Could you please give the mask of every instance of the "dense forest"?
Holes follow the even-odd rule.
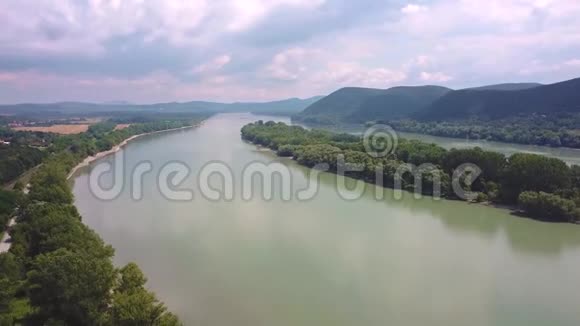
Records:
[[[21,198],[18,222],[11,232],[13,243],[10,252],[0,255],[0,325],[10,325],[17,323],[28,325],[179,325],[178,319],[168,311],[145,286],[146,278],[135,264],[129,264],[119,269],[114,268],[112,261],[114,250],[103,243],[99,236],[81,222],[81,218],[73,204],[73,196],[65,178],[70,166],[62,162],[71,162],[71,154],[63,153],[50,158],[35,175],[32,180],[29,195]]]
[[[0,191],[0,217],[5,223],[18,205],[17,224],[10,230],[13,241],[10,252],[0,255],[0,325],[24,324],[29,325],[180,325],[179,320],[145,287],[146,279],[136,264],[131,263],[121,268],[114,268],[112,261],[114,250],[109,246],[105,245],[99,236],[82,223],[81,217],[73,204],[73,195],[66,178],[69,171],[87,156],[108,149],[133,135],[191,125],[203,120],[205,115],[187,120],[160,120],[134,124],[122,130],[115,130],[116,122],[107,121],[92,125],[87,132],[80,135],[56,136],[46,149],[42,165],[32,178],[28,195],[15,191]]]
[[[389,125],[396,130],[437,136],[483,140],[556,147],[580,148],[580,114],[562,113],[549,116],[541,115],[516,116],[499,120],[467,120],[436,122],[432,121],[421,121],[406,119],[382,121],[377,122]]]
[[[518,115],[541,114],[549,115],[564,112],[580,113],[580,78],[553,84],[539,86],[527,89],[509,91],[490,89],[467,89],[450,92],[435,101],[423,111],[413,115],[413,117],[422,120],[433,120],[438,121],[459,120],[472,118],[485,119],[499,119]]]
[[[362,122],[373,120],[406,117],[412,113],[420,111],[438,98],[451,91],[451,89],[437,86],[418,86],[416,87],[394,87],[386,90],[381,89],[350,87],[340,89],[312,104],[302,112],[294,116],[294,119],[309,123],[332,124]]]
[[[29,169],[39,164],[45,156],[45,153],[39,149],[24,145],[11,144],[9,145],[0,144],[0,184],[4,184],[11,181]]]
[[[441,194],[449,199],[457,198],[451,187],[453,173],[457,167],[468,162],[481,168],[482,174],[470,184],[470,191],[476,194],[476,200],[512,205],[518,205],[522,212],[531,217],[552,221],[576,222],[580,221],[580,166],[569,167],[561,160],[538,155],[518,153],[508,157],[498,153],[483,150],[479,148],[447,150],[439,146],[414,140],[401,139],[395,151],[386,157],[376,158],[367,154],[361,137],[318,130],[307,130],[298,126],[290,126],[280,123],[259,121],[242,127],[242,138],[253,143],[265,146],[277,152],[281,156],[293,157],[298,163],[311,167],[324,162],[330,166],[331,171],[337,171],[338,166],[337,155],[342,154],[346,164],[362,165],[364,169],[358,172],[349,172],[348,176],[375,183],[377,166],[383,171],[381,184],[393,188],[397,168],[406,163],[410,163],[419,166],[426,163],[435,165],[436,169],[422,174],[422,186],[421,192],[429,194],[432,190],[433,177],[437,174],[441,179]],[[415,176],[409,173],[403,176],[403,188],[412,191],[416,190]],[[463,179],[458,181],[466,185]]]
[[[17,205],[18,195],[17,193],[10,191],[0,190],[0,239],[1,239],[7,225]]]

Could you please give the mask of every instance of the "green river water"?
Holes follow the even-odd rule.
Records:
[[[188,325],[242,326],[439,325],[580,326],[580,226],[544,223],[513,216],[506,210],[454,201],[424,199],[418,200],[407,194],[402,200],[393,200],[392,191],[386,189],[386,199],[376,200],[371,185],[361,199],[345,201],[336,192],[334,174],[322,174],[320,188],[314,199],[302,202],[297,199],[286,201],[276,196],[270,201],[258,197],[246,202],[237,192],[232,201],[212,201],[204,198],[197,189],[197,173],[206,162],[217,161],[228,163],[237,179],[248,162],[278,160],[273,154],[241,141],[239,129],[245,124],[264,117],[242,114],[224,114],[212,117],[198,128],[141,137],[122,149],[127,171],[142,161],[150,161],[154,171],[143,178],[143,199],[136,201],[130,197],[130,186],[125,186],[120,196],[113,201],[101,201],[91,194],[88,174],[98,163],[114,160],[112,156],[79,171],[74,178],[74,195],[84,221],[116,249],[115,263],[137,262],[149,279],[149,287]],[[170,161],[187,163],[193,173],[178,187],[194,189],[194,199],[188,203],[166,200],[155,185],[159,168]],[[292,171],[293,190],[306,187],[308,170],[288,160],[282,160]]]

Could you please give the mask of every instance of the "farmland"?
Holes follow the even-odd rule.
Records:
[[[87,131],[90,125],[88,124],[58,124],[50,126],[29,126],[15,127],[11,129],[18,131],[26,131],[43,132],[61,134],[66,134],[64,135],[73,134],[77,134],[82,133]]]

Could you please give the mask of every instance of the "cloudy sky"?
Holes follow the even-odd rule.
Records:
[[[66,100],[99,102],[125,100],[137,103],[164,101],[210,100],[219,101],[259,101],[326,94],[342,86],[360,86],[386,88],[396,85],[438,84],[456,88],[503,82],[528,81],[551,82],[580,77],[580,0],[574,0],[188,0],[1,0],[0,8],[0,103],[45,102]]]

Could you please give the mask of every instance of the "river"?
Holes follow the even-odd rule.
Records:
[[[258,119],[288,121],[279,117],[263,117],[244,114],[221,114],[211,118],[198,128],[142,137],[132,142],[120,152],[124,155],[126,172],[144,160],[152,164],[154,172],[144,175],[142,200],[132,200],[129,173],[125,177],[126,185],[117,199],[105,201],[93,197],[89,184],[89,172],[99,164],[116,159],[108,157],[79,170],[74,177],[75,202],[85,222],[116,249],[115,264],[137,262],[149,279],[149,286],[186,325],[239,326],[443,325],[580,326],[578,279],[580,275],[580,226],[544,223],[512,216],[508,211],[485,206],[427,198],[418,200],[409,195],[396,201],[388,189],[386,199],[376,200],[370,185],[362,198],[351,201],[341,199],[335,189],[335,175],[321,174],[320,188],[315,198],[307,201],[257,198],[247,202],[236,192],[233,201],[210,201],[198,192],[196,173],[209,161],[228,163],[237,181],[248,162],[270,162],[278,159],[271,153],[241,141],[239,129],[245,124]],[[159,169],[169,161],[186,163],[193,171],[179,187],[194,189],[194,200],[185,202],[167,200],[155,186]],[[292,172],[293,190],[306,187],[309,170],[288,160],[281,160]],[[103,183],[110,183],[112,179],[105,177]]]

